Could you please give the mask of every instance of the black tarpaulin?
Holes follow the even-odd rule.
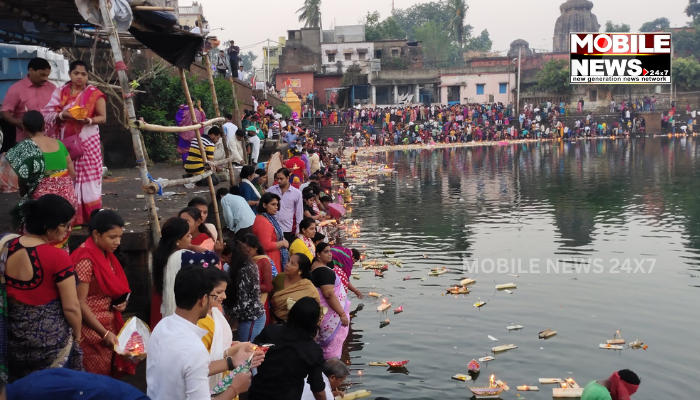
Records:
[[[191,64],[194,63],[197,53],[202,49],[204,38],[196,35],[148,32],[140,31],[132,27],[129,31],[133,36],[136,39],[159,56],[174,66],[189,70]]]

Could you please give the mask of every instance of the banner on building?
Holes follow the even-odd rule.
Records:
[[[671,62],[672,54],[670,33],[571,33],[570,38],[570,84],[631,84],[636,83],[671,84]]]
[[[301,79],[294,79],[290,78],[289,81],[289,87],[301,87]]]

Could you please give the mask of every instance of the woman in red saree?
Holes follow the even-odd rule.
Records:
[[[62,141],[66,144],[76,172],[75,189],[78,205],[77,212],[74,225],[82,225],[88,223],[92,211],[101,208],[102,179],[103,160],[98,125],[106,122],[106,96],[94,86],[88,84],[88,75],[86,63],[80,61],[74,61],[69,68],[71,81],[55,90],[51,99],[42,112],[46,123],[46,135]]]
[[[124,323],[121,313],[125,310],[130,290],[126,276],[119,262],[113,253],[119,247],[124,228],[124,220],[113,210],[96,210],[93,214],[90,223],[90,237],[72,253],[71,258],[79,280],[77,292],[83,318],[81,347],[83,351],[83,366],[87,372],[103,375],[110,375],[135,372],[135,366],[115,357],[114,348],[118,343],[117,336]]]

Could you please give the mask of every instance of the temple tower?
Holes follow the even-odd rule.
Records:
[[[586,0],[569,0],[560,5],[561,14],[556,22],[553,39],[553,52],[569,52],[569,34],[573,32],[599,32],[600,26],[596,17],[591,11],[593,7],[593,2]]]

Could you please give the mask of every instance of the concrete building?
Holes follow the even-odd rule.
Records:
[[[354,64],[358,64],[366,75],[369,68],[370,62],[374,53],[374,42],[363,42],[325,43],[321,43],[323,70],[327,72],[338,72],[342,73],[346,72],[348,68]]]
[[[502,67],[492,68],[481,68],[482,71],[476,70],[460,72],[448,72],[440,74],[440,98],[439,102],[442,104],[468,103],[488,103],[499,102],[506,104],[513,100],[513,88],[516,83],[516,77],[514,72],[507,67]]]
[[[286,37],[280,36],[276,44],[272,44],[268,47],[269,46],[263,46],[263,76],[267,82],[268,77],[272,77],[274,71],[279,69],[279,57],[286,43]]]
[[[191,6],[180,6],[176,7],[178,18],[178,23],[187,29],[191,29],[196,26],[196,22],[200,18],[204,20],[203,6],[196,1],[194,1]]]
[[[356,42],[361,42],[365,40],[365,25],[350,25],[348,26],[336,26],[331,30],[324,30],[322,40],[323,43],[333,43]]]

